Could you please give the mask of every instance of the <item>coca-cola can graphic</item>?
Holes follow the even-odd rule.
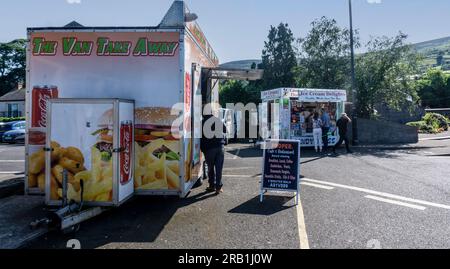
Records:
[[[47,100],[49,99],[58,98],[58,90],[57,86],[34,86],[32,92],[32,118],[31,127],[46,127],[47,121]]]
[[[123,185],[127,184],[131,179],[132,163],[132,143],[133,121],[122,121],[120,125],[120,148],[122,149],[120,153],[120,183]]]

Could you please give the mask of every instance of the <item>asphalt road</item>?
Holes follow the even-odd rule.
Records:
[[[302,176],[301,200],[304,216],[304,226],[291,194],[268,193],[263,204],[258,202],[259,186],[259,175],[261,171],[261,151],[253,148],[245,148],[241,145],[231,145],[227,150],[224,173],[225,192],[219,196],[203,193],[204,186],[193,190],[187,199],[165,197],[139,197],[120,207],[82,224],[78,233],[70,235],[51,233],[29,244],[27,248],[65,248],[69,239],[79,239],[82,248],[299,248],[305,245],[305,238],[300,242],[301,227],[306,227],[307,245],[314,248],[450,248],[450,161],[450,139],[423,141],[416,145],[396,148],[388,147],[355,148],[352,155],[343,154],[336,157],[318,155],[310,150],[302,150],[301,172]]]
[[[25,154],[23,145],[18,145],[0,144],[0,182],[8,180],[14,178],[23,177],[24,169],[24,163],[25,165],[24,158]]]

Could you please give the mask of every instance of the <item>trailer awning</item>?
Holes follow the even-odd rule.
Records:
[[[262,79],[263,74],[265,70],[259,69],[236,69],[216,68],[203,68],[203,71],[207,73],[208,74],[208,78],[213,79],[236,80],[242,80],[253,81]]]

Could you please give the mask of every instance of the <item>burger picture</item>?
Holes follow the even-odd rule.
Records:
[[[113,148],[113,109],[107,111],[100,117],[98,125],[99,129],[91,134],[97,137],[97,142],[93,147],[99,151],[101,155],[101,160],[104,162],[110,162],[112,158]]]
[[[173,125],[179,115],[171,115],[171,108],[155,107],[136,108],[135,115],[135,137],[136,159],[135,187],[138,189],[147,189],[151,190],[158,189],[179,189],[179,170],[180,154],[179,131],[179,127]]]

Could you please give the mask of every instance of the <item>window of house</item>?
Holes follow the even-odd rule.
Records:
[[[10,103],[12,104],[8,104],[8,117],[19,117],[19,105],[16,103]]]

